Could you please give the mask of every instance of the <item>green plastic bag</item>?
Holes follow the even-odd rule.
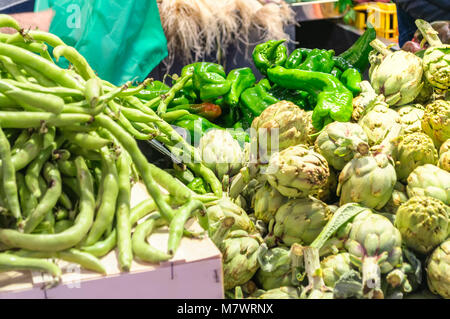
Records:
[[[116,85],[120,85],[131,80],[143,81],[148,75],[167,55],[167,42],[162,28],[156,0],[38,0],[35,4],[35,12],[51,8],[56,12],[50,27],[50,32],[56,34],[68,45],[75,47],[84,57],[101,78],[109,81]],[[63,67],[67,67],[69,63],[65,60],[58,63]]]

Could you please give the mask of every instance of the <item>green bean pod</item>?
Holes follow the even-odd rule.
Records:
[[[117,243],[117,233],[116,229],[113,229],[112,231],[104,240],[98,241],[94,244],[90,246],[84,246],[80,247],[81,250],[89,253],[97,257],[102,257],[109,253],[110,251],[114,249]]]
[[[79,187],[79,183],[78,183],[76,178],[70,177],[63,177],[62,180],[63,185],[65,186],[78,197],[82,196],[81,195],[81,191]]]
[[[3,79],[3,81],[21,89],[36,92],[56,95],[60,97],[72,97],[80,99],[84,97],[83,92],[76,89],[73,89],[55,86],[56,87],[47,87],[32,83],[29,82],[23,83],[17,80],[17,81],[9,79]]]
[[[177,209],[177,212],[174,217],[170,223],[169,228],[168,251],[169,255],[173,256],[178,248],[182,238],[185,224],[195,210],[200,209],[206,211],[205,207],[201,201],[191,199],[189,202]]]
[[[22,30],[20,27],[19,23],[11,16],[7,14],[0,14],[0,28],[9,27],[7,28],[12,28],[19,32],[19,34]]]
[[[98,151],[100,149],[105,146],[111,145],[111,141],[102,138],[88,133],[80,132],[68,131],[64,132],[64,136],[71,142],[87,150],[94,150]]]
[[[93,108],[97,106],[99,102],[100,97],[102,93],[101,84],[98,78],[94,77],[87,80],[84,94],[86,99],[89,104],[90,107]]]
[[[64,160],[58,160],[57,162],[58,168],[62,174],[66,176],[75,177],[76,175],[76,168],[73,162],[74,161]]]
[[[96,77],[95,73],[89,65],[85,58],[74,48],[70,46],[64,45],[60,45],[55,47],[53,51],[53,55],[57,62],[61,56],[64,56],[75,68],[85,81]]]
[[[11,159],[14,165],[16,171],[21,170],[34,160],[39,154],[42,148],[43,140],[41,134],[35,132],[28,141],[23,144],[19,149],[14,147],[11,151]]]
[[[0,42],[0,54],[4,55],[9,57],[16,63],[22,64],[37,70],[45,76],[53,80],[62,86],[75,89],[83,90],[83,88],[79,82],[74,78],[65,70],[53,64],[44,58],[32,53],[27,50],[11,45]]]
[[[32,212],[25,222],[23,231],[26,233],[31,233],[34,229],[44,218],[47,212],[51,212],[51,211],[56,204],[61,194],[62,190],[61,176],[58,170],[54,165],[48,162],[44,165],[43,172],[44,176],[49,186],[46,192],[43,196],[35,210]]]
[[[27,84],[31,84],[20,70],[18,66],[9,58],[5,56],[0,56],[0,61],[1,63],[7,71],[17,82],[18,83]]]
[[[71,220],[65,219],[61,219],[63,220],[60,220],[55,223],[54,230],[55,233],[60,233],[68,229],[73,226],[74,222]]]
[[[38,198],[42,196],[41,191],[39,185],[39,181],[38,179],[43,166],[49,159],[55,146],[49,146],[41,152],[38,155],[28,166],[26,171],[25,178],[25,182],[28,188],[35,197]]]
[[[19,135],[16,139],[14,143],[12,148],[15,149],[15,148],[19,148],[27,141],[28,141],[31,135],[31,130],[29,130],[23,129]]]
[[[101,149],[102,160],[103,161],[105,169],[102,170],[105,175],[102,177],[103,189],[101,196],[101,202],[97,212],[95,220],[89,233],[84,243],[85,246],[93,245],[105,232],[108,226],[112,224],[116,210],[117,198],[119,190],[117,169],[113,155],[106,146]]]
[[[56,222],[63,220],[68,220],[69,216],[69,213],[67,209],[63,207],[58,207],[54,212],[54,214]]]
[[[11,36],[6,42],[6,43],[11,44],[18,43],[22,43],[29,40],[40,41],[44,42],[48,44],[53,47],[66,44],[59,38],[59,37],[51,33],[43,31],[37,30],[29,30],[24,33],[17,33]]]
[[[21,111],[15,112],[6,112],[0,111],[0,126],[3,128],[15,128],[19,129],[36,128],[40,128],[44,122],[47,126],[60,126],[71,125],[85,123],[92,121],[92,116],[85,114],[55,114],[48,112],[25,112]]]
[[[129,221],[130,223],[130,227],[134,226],[140,219],[146,216],[151,213],[157,209],[157,205],[156,204],[152,198],[147,198],[131,209]]]
[[[9,142],[4,133],[0,127],[0,157],[2,160],[2,181],[8,207],[13,217],[19,220],[22,219],[21,210],[18,193],[16,180],[15,169],[11,154],[10,146]]]
[[[36,258],[22,257],[7,253],[0,253],[0,270],[4,271],[17,270],[31,270],[44,271],[49,273],[54,276],[59,278],[62,274],[61,270],[58,266],[51,262],[44,260]]]
[[[52,146],[56,149],[57,148],[62,144],[64,140],[60,137],[56,140],[55,141],[56,133],[56,128],[52,126],[53,127],[47,127],[46,130],[47,132],[44,134],[43,139],[43,145],[42,147],[44,150],[51,146]]]
[[[18,188],[20,203],[22,210],[22,212],[23,218],[27,218],[36,207],[38,204],[38,199],[34,196],[32,194],[29,190],[25,183],[25,179],[23,174],[19,172],[16,172],[16,179]]]
[[[63,260],[70,262],[76,263],[80,265],[84,268],[103,274],[106,274],[106,270],[102,264],[100,260],[93,255],[87,252],[84,252],[74,248],[72,248],[67,250],[61,251],[57,253],[57,257]]]
[[[153,263],[157,263],[168,260],[172,258],[172,256],[150,245],[146,240],[157,227],[164,225],[165,221],[160,218],[162,216],[158,213],[155,213],[143,222],[138,225],[135,230],[132,237],[132,246],[134,255],[141,260]]]
[[[38,84],[45,87],[49,87],[49,88],[58,86],[58,84],[53,81],[52,80],[33,68],[26,65],[20,64],[19,66],[26,72],[29,77],[27,79],[28,82],[32,82],[36,84]]]
[[[74,160],[77,167],[77,177],[81,194],[79,208],[80,211],[75,220],[75,225],[60,233],[48,235],[48,234],[39,235],[22,233],[16,230],[8,229],[0,229],[0,243],[12,248],[20,248],[38,251],[61,251],[75,246],[85,237],[92,225],[94,216],[95,202],[93,192],[93,187],[92,178],[83,158],[79,156]]]
[[[65,209],[70,210],[74,209],[73,208],[73,206],[69,196],[64,192],[61,192],[61,194],[58,200],[58,203],[62,205]]]
[[[79,146],[75,144],[72,144],[68,146],[68,150],[73,154],[79,155],[84,157],[86,160],[99,161],[101,160],[101,156],[99,152],[94,150],[89,150]]]
[[[129,271],[132,263],[133,256],[131,238],[130,213],[131,185],[130,181],[131,171],[131,160],[126,152],[122,152],[118,159],[119,185],[119,191],[117,200],[116,217],[117,240],[118,252],[118,259],[120,267],[123,271]]]

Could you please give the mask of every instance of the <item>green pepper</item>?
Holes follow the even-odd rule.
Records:
[[[353,98],[352,92],[345,87],[339,80],[330,74],[319,72],[299,70],[297,69],[288,69],[278,66],[268,70],[268,76],[271,81],[281,86],[289,89],[304,90],[317,97],[317,103],[314,109],[312,117],[312,123],[315,129],[319,131],[326,125],[334,121],[346,122],[351,119],[353,108],[352,102]]]
[[[187,184],[187,187],[192,190],[198,194],[205,194],[211,192],[211,190],[208,184],[202,178],[198,177],[195,177],[191,182]]]
[[[372,49],[369,43],[376,38],[376,32],[373,26],[368,22],[366,30],[350,48],[341,54],[340,53],[339,57],[344,59],[350,64],[361,72],[363,73],[367,68],[369,64],[369,54]]]
[[[350,64],[347,60],[341,57],[338,56],[336,57],[337,56],[333,57],[333,61],[334,61],[336,67],[337,67],[342,71],[344,71],[350,68],[354,68],[354,66]]]
[[[299,48],[297,49],[296,49],[291,53],[287,59],[285,64],[285,68],[292,69],[298,68],[303,61],[305,56],[306,56],[305,52],[303,48]]]
[[[283,39],[278,41],[272,40],[259,44],[254,48],[252,55],[256,67],[262,74],[266,74],[267,69],[279,65],[283,65],[287,58],[287,51],[286,47],[281,44],[287,41]]]
[[[343,72],[341,77],[340,79],[343,84],[353,93],[353,96],[357,96],[361,91],[360,84],[362,80],[361,74],[358,70],[354,68],[350,68]]]
[[[229,91],[231,87],[231,83],[225,78],[226,76],[223,66],[215,63],[203,62],[199,62],[194,64],[193,79],[193,86],[195,90],[199,93],[199,96],[202,101],[207,101],[225,95]]]
[[[222,111],[220,107],[220,106],[212,103],[206,102],[202,102],[204,103],[196,104],[189,104],[179,105],[175,107],[168,109],[167,112],[169,112],[181,110],[186,110],[193,114],[196,114],[205,118],[211,121],[213,121],[222,115]]]
[[[241,120],[244,128],[246,129],[251,126],[251,123],[255,117],[259,116],[267,107],[278,102],[279,100],[271,94],[269,93],[270,87],[270,82],[266,79],[262,79],[258,84],[253,87],[246,89],[241,95],[241,100],[239,105],[241,112],[242,116]]]
[[[341,76],[343,72],[342,71],[342,70],[335,66],[330,73],[330,74],[339,79],[340,79]]]
[[[142,90],[138,93],[134,95],[140,99],[147,100],[151,100],[161,95],[165,94],[169,91],[170,87],[165,84],[159,81],[151,81],[150,84],[145,87],[146,88]]]
[[[197,145],[201,137],[207,130],[212,129],[224,129],[217,125],[212,123],[206,119],[200,116],[193,114],[187,114],[189,115],[184,115],[178,118],[170,124],[172,124],[181,127],[185,129],[189,132],[192,144]],[[240,131],[234,131],[230,130],[231,135],[237,140],[241,142],[247,141],[248,143],[249,139],[247,133]]]
[[[256,81],[256,79],[251,69],[247,67],[243,68],[239,68],[233,70],[228,74],[227,79],[231,84],[231,88],[229,92],[224,95],[224,102],[230,106],[235,107],[239,102],[240,96],[244,90],[254,85]]]
[[[330,73],[333,68],[335,64],[333,60],[334,52],[333,50],[329,50],[313,49],[309,53],[304,61],[299,65],[298,69],[302,70],[319,72]]]
[[[173,100],[169,103],[169,107],[174,107],[180,105],[190,104],[191,102],[184,94],[180,94],[180,92],[177,93],[179,94],[176,94]]]
[[[269,91],[273,96],[280,100],[290,101],[298,106],[303,109],[308,110],[312,109],[313,104],[310,103],[310,95],[308,92],[300,90],[293,90],[287,89],[275,84]]]

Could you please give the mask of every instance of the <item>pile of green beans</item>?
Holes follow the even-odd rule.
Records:
[[[130,83],[118,87],[99,78],[83,56],[56,36],[46,32],[21,29],[17,21],[7,15],[0,15],[0,27],[16,28],[17,34],[0,34],[0,270],[42,270],[58,278],[62,272],[50,259],[60,259],[80,264],[84,268],[104,274],[107,273],[99,258],[117,248],[119,265],[123,271],[129,271],[133,258],[155,263],[173,258],[183,236],[202,236],[186,229],[185,223],[191,217],[200,218],[203,225],[206,217],[204,203],[215,200],[222,195],[222,185],[211,170],[202,163],[196,150],[188,143],[166,122],[134,96],[152,80],[146,80],[135,88],[129,88]],[[136,139],[148,140],[154,138],[163,143],[176,154],[190,160],[187,165],[192,171],[210,184],[213,194],[197,195],[172,175],[150,163],[139,149]],[[168,225],[169,235],[167,252],[149,245],[147,239],[155,229]],[[141,180],[145,185],[150,197],[134,207],[130,206],[132,184]],[[60,68],[56,63],[62,56],[72,64],[69,69]],[[144,217],[149,219],[135,227],[137,222]]]

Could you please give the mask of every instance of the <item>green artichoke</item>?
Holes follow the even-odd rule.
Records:
[[[384,95],[378,95],[368,81],[361,81],[360,86],[362,91],[359,95],[354,98],[352,103],[353,107],[352,117],[353,121],[358,122],[361,117],[369,111],[376,104],[380,102],[384,102]]]
[[[356,155],[354,159],[347,164],[339,175],[339,181],[337,193],[340,198],[340,205],[353,202],[361,204],[369,208],[380,209],[389,201],[397,179],[393,161],[391,157],[383,153],[372,153],[374,154]]]
[[[437,151],[431,138],[425,134],[420,132],[416,132],[410,134],[402,135],[397,138],[395,153],[395,168],[397,175],[397,179],[403,182],[405,182],[407,178],[414,169],[425,164],[436,164],[438,160],[438,156]]]
[[[277,211],[288,199],[282,195],[274,188],[268,183],[265,183],[262,187],[258,189],[258,190],[253,198],[252,205],[256,218],[261,220],[267,223],[274,217]]]
[[[300,292],[299,288],[295,287],[287,286],[283,286],[285,287],[281,287],[265,291],[263,290],[259,290],[247,299],[299,299],[300,297]]]
[[[224,285],[224,289],[228,290],[240,285],[247,283],[254,275],[259,268],[259,264],[257,258],[257,253],[262,242],[262,238],[257,234],[250,235],[243,230],[230,231],[234,223],[234,217],[227,217],[222,219],[211,238],[222,254]]]
[[[433,293],[438,294],[443,298],[450,299],[450,240],[447,240],[434,250],[429,258],[426,271],[427,271],[427,278],[428,286]]]
[[[332,212],[324,202],[311,197],[307,198],[291,199],[279,208],[274,218],[269,225],[269,235],[265,240],[271,248],[274,243],[280,242],[285,245],[290,246],[295,243],[306,245],[311,244],[332,216]]]
[[[314,127],[312,123],[312,117],[313,111],[307,111],[306,113],[307,129],[308,141],[308,145],[314,145],[315,141],[317,137],[317,131]]]
[[[450,101],[437,100],[427,105],[421,122],[423,131],[432,138],[437,148],[439,148],[443,142],[450,138]]]
[[[376,93],[384,95],[388,104],[398,106],[407,104],[411,102],[417,97],[423,86],[422,77],[423,73],[422,60],[413,53],[401,50],[394,52],[390,51],[380,40],[376,39],[369,44],[376,50],[385,56],[379,64],[374,66],[370,75],[370,81]]]
[[[434,95],[434,91],[435,91],[432,85],[427,80],[425,75],[423,75],[422,80],[424,84],[421,90],[418,95],[414,101],[416,103],[422,104],[426,104],[433,100]]]
[[[330,255],[321,261],[321,267],[324,281],[326,286],[333,288],[341,276],[348,271],[352,270],[352,264],[350,259],[350,255],[345,252],[334,255]]]
[[[409,105],[403,106],[397,109],[396,110],[400,117],[400,122],[402,126],[402,134],[406,134],[416,132],[422,132],[421,121],[424,114],[424,108],[419,104]]]
[[[401,204],[405,203],[408,199],[409,199],[406,190],[406,186],[399,182],[397,182],[394,187],[391,197],[387,203],[381,210],[388,213],[392,214],[396,214],[397,211]]]
[[[407,177],[407,193],[409,197],[418,196],[430,196],[440,200],[447,205],[450,205],[450,173],[434,165],[427,164],[418,167]]]
[[[439,38],[438,34],[429,23],[420,19],[416,19],[416,25],[430,46],[425,52],[423,58],[423,71],[428,81],[435,87],[443,89],[448,89],[450,86],[450,45],[444,45]]]
[[[392,109],[390,109],[386,103],[378,103],[367,113],[359,120],[358,124],[362,127],[368,138],[369,143],[371,146],[381,143],[391,129],[396,126],[400,125],[401,121],[398,113]]]
[[[285,286],[300,286],[299,278],[302,276],[303,269],[302,264],[302,254],[297,253],[298,249],[294,244],[290,249],[283,247],[275,247],[269,250],[266,245],[262,244],[260,247],[258,254],[258,261],[260,265],[260,268],[257,272],[255,277],[257,282],[264,290],[268,290]]]
[[[231,201],[228,197],[223,197],[217,201],[212,203],[213,205],[207,208],[207,212],[209,227],[210,236],[214,233],[219,226],[223,219],[227,217],[233,217],[235,221],[233,227],[232,225],[231,230],[243,230],[249,233],[255,232],[255,227],[253,223],[250,219],[246,212],[239,206]]]
[[[268,182],[283,195],[291,198],[300,197],[305,197],[316,192],[325,185],[330,174],[327,162],[323,156],[313,151],[302,145],[296,145],[274,154],[270,159],[266,174]]]
[[[345,227],[342,231],[347,232],[348,239],[345,242],[345,247],[350,255],[352,262],[362,270],[363,288],[363,292],[370,298],[379,298],[383,296],[381,289],[381,274],[387,273],[402,264],[402,248],[401,250],[402,238],[400,233],[388,219],[381,215],[372,213],[369,209],[355,216],[350,227]],[[341,232],[340,236],[344,235]]]
[[[363,129],[358,124],[343,122],[334,122],[327,125],[318,136],[315,142],[315,150],[325,157],[329,165],[338,170],[342,170],[347,163],[352,159],[357,152],[357,149],[363,147],[368,149],[368,139]]]
[[[209,130],[206,134],[201,137],[199,144],[198,149],[202,157],[203,163],[215,173],[220,180],[226,175],[232,176],[239,172],[240,168],[242,167],[243,157],[243,153],[238,141],[235,140],[228,131],[224,130],[215,129],[213,130]]]
[[[305,111],[301,109],[296,105],[291,102],[285,101],[281,101],[266,108],[258,117],[253,120],[251,128],[251,133],[252,149],[258,152],[257,157],[260,163],[266,163],[272,154],[283,150],[291,146],[308,142],[308,117]]]
[[[395,225],[398,229],[406,246],[419,253],[426,254],[432,250],[446,239],[450,231],[449,220],[450,208],[440,201],[434,198],[426,196],[414,196],[398,208],[396,216]]]
[[[450,139],[447,139],[441,146],[439,152],[439,158],[438,167],[449,172],[450,172]]]
[[[315,192],[310,196],[312,196],[320,200],[328,203],[336,200],[336,193],[338,181],[337,174],[334,170],[330,168],[330,175],[327,180],[327,183],[323,186],[316,192]]]

